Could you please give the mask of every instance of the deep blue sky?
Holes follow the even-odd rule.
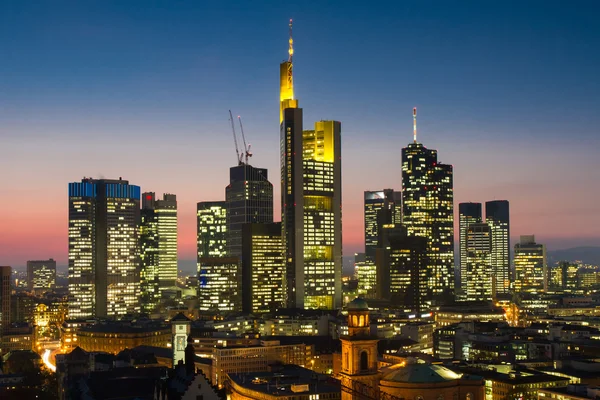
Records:
[[[255,153],[254,164],[268,168],[278,196],[278,63],[287,58],[287,20],[294,18],[296,95],[305,111],[305,127],[320,119],[340,119],[343,125],[344,225],[345,255],[361,250],[362,190],[401,187],[399,151],[412,137],[411,107],[418,106],[420,141],[440,151],[440,161],[455,165],[456,202],[505,198],[512,202],[513,236],[533,233],[553,247],[600,243],[598,199],[600,126],[600,1],[360,2],[335,2],[109,1],[0,1],[0,140],[1,151],[0,227],[22,224],[0,237],[0,262],[19,264],[28,258],[52,256],[61,260],[66,254],[66,183],[87,176],[125,177],[145,190],[175,193],[179,195],[182,257],[193,258],[195,201],[221,199],[234,156],[226,110],[241,114]],[[45,192],[43,214],[36,205],[39,191]],[[18,194],[27,194],[31,205]]]

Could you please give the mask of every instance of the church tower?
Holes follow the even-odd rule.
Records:
[[[363,397],[367,394],[374,398],[378,397],[379,386],[378,359],[378,352],[377,347],[378,339],[370,334],[369,308],[365,300],[356,298],[348,304],[348,336],[341,336],[342,348],[342,363],[340,376],[342,384],[342,400],[356,400]]]
[[[179,361],[185,362],[185,352],[188,342],[188,336],[190,335],[191,327],[191,321],[182,313],[180,313],[171,319],[172,331],[172,340],[171,347],[173,351],[173,369],[178,365]]]

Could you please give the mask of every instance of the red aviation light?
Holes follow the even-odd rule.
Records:
[[[152,196],[151,195],[147,195],[146,198],[148,200],[152,200]]]

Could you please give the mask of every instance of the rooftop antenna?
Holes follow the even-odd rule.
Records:
[[[251,148],[251,144],[246,144],[241,117],[242,116],[238,116],[239,123],[242,137],[244,146],[244,162],[247,166],[248,162],[248,158],[253,156],[250,150]]]
[[[236,153],[236,157],[238,164],[238,165],[242,165],[242,156],[240,156],[238,147],[236,135],[233,118],[232,115],[231,110],[229,110],[231,126],[234,140]]]
[[[290,19],[289,24],[289,48],[288,52],[289,54],[288,62],[292,63],[293,55],[294,51],[293,50],[293,44],[292,29],[292,25],[293,21],[294,20]]]
[[[414,143],[417,143],[417,109],[415,106],[413,109],[413,135]]]

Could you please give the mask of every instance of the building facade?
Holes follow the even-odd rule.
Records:
[[[159,303],[164,291],[176,286],[177,275],[178,271],[177,264],[177,243],[178,239],[177,220],[177,200],[174,194],[164,194],[162,200],[156,200],[154,192],[142,193],[141,227],[140,231],[141,249],[141,282],[142,308],[148,312],[152,311]]]
[[[50,259],[46,260],[27,261],[27,267],[28,287],[29,291],[41,292],[53,290],[56,285],[56,260]]]
[[[246,223],[273,223],[273,186],[268,180],[268,169],[254,167],[250,165],[244,164],[230,168],[230,183],[226,188],[227,216],[226,214],[228,237],[227,241],[228,257],[242,257],[242,226]]]
[[[69,318],[120,318],[127,314],[134,314],[140,311],[139,297],[140,289],[139,231],[140,223],[140,188],[123,179],[115,180],[85,178],[80,182],[69,183]]]
[[[483,222],[482,217],[482,207],[481,203],[474,203],[471,202],[467,203],[459,203],[459,257],[460,279],[460,288],[463,293],[466,289],[467,267],[467,259],[468,255],[467,244],[467,232],[470,225]]]
[[[11,280],[12,268],[9,266],[0,266],[0,338],[7,329],[11,322]]]
[[[416,126],[415,128],[415,140],[402,150],[402,182],[403,224],[408,230],[408,234],[426,238],[428,247],[427,286],[427,293],[423,301],[423,306],[446,303],[454,298],[454,264],[453,169],[451,165],[439,163],[436,150],[429,149],[416,141]]]
[[[506,200],[497,200],[495,201],[489,201],[485,203],[486,222],[490,228],[491,245],[490,262],[495,278],[495,292],[498,294],[507,294],[510,290],[511,279],[510,262],[510,231],[509,202]]]
[[[227,255],[227,203],[224,201],[213,201],[209,202],[201,202],[197,203],[197,255],[198,259],[202,257],[223,257]]]
[[[285,265],[283,243],[281,233],[281,223],[249,223],[242,226],[242,283],[241,288],[242,296],[242,311],[248,313],[263,313],[272,312],[284,306],[284,295],[283,288]]]
[[[526,235],[520,237],[520,242],[516,244],[514,248],[515,290],[516,293],[532,291],[542,291],[548,289],[548,279],[547,264],[546,249],[545,245],[536,243],[534,235]]]
[[[239,258],[235,257],[200,257],[198,264],[198,306],[201,311],[209,311],[215,313],[226,311],[241,311],[241,297],[238,273],[239,265]]]
[[[466,250],[466,271],[464,292],[466,301],[487,301],[492,299],[495,294],[495,275],[490,260],[492,246],[491,239],[491,229],[489,225],[485,223],[472,223],[467,227]]]
[[[379,238],[380,225],[388,223],[395,223],[397,219],[396,213],[401,213],[401,193],[396,192],[392,189],[385,189],[381,191],[364,191],[364,225],[365,231],[364,235],[365,243],[365,252],[366,260],[374,263],[376,250],[379,246]],[[401,221],[401,214],[399,218]]]

